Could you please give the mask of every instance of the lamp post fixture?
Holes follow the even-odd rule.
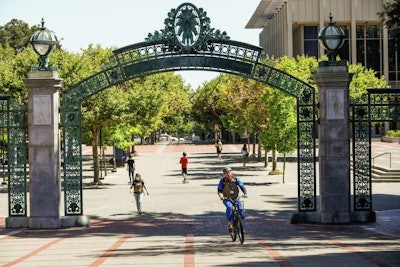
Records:
[[[32,35],[30,39],[30,42],[35,52],[39,55],[39,60],[38,58],[39,65],[36,69],[40,71],[45,70],[54,70],[54,67],[49,67],[48,64],[48,59],[47,57],[50,52],[52,52],[55,47],[58,43],[57,39],[51,31],[44,27],[44,19],[42,18],[41,24],[41,28]]]
[[[332,15],[330,12],[330,20],[329,24],[320,30],[318,38],[322,46],[328,51],[328,55],[329,61],[327,62],[319,62],[323,65],[343,65],[344,63],[340,61],[338,63],[335,58],[337,54],[337,50],[340,49],[344,42],[344,38],[347,36],[341,27],[335,25],[335,24],[332,20]]]

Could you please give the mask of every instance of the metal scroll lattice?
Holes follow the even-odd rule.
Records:
[[[365,210],[372,210],[371,171],[371,128],[373,124],[383,122],[400,123],[400,89],[369,89],[367,93],[356,103],[352,103],[351,108],[352,117],[353,141],[352,145],[353,155],[353,176],[354,198],[354,210],[358,211]]]
[[[63,134],[64,179],[65,201],[65,215],[71,215],[82,214],[82,197],[81,128],[81,103],[90,96],[110,87],[138,77],[169,71],[188,70],[202,70],[233,74],[265,83],[291,95],[297,99],[298,131],[298,151],[299,211],[316,211],[315,168],[315,113],[316,105],[314,88],[300,80],[269,65],[259,61],[262,56],[260,47],[236,41],[230,40],[229,36],[225,33],[210,27],[210,21],[203,9],[198,8],[189,3],[184,3],[176,9],[172,9],[165,21],[165,28],[149,35],[145,42],[132,45],[115,50],[108,64],[99,72],[68,89],[62,97],[61,110],[61,126]],[[184,34],[179,27],[183,22],[179,19],[183,11],[189,14],[191,24],[184,28],[190,30]]]
[[[17,216],[26,217],[27,215],[27,151],[27,107],[24,105],[20,105],[8,96],[1,95],[0,98],[0,127],[0,131],[3,141],[2,148],[6,148],[6,153],[1,152],[4,156],[2,159],[3,168],[7,165],[7,172],[3,172],[3,174],[8,176],[9,217],[13,217]]]

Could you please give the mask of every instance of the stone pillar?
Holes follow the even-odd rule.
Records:
[[[337,224],[348,223],[351,221],[351,204],[350,181],[350,138],[349,115],[349,84],[351,80],[351,74],[348,73],[347,66],[320,66],[317,74],[314,75],[318,88],[319,108],[319,175],[320,209],[320,215],[321,223]]]
[[[35,229],[50,228],[60,228],[61,224],[60,211],[61,181],[60,183],[60,151],[59,128],[59,91],[61,87],[62,80],[57,71],[35,71],[29,73],[25,82],[28,92],[28,119],[29,141],[29,174],[30,210],[28,226]]]

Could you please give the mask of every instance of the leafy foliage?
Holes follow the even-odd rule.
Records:
[[[385,3],[383,6],[382,12],[379,12],[378,15],[379,16],[381,20],[389,30],[391,34],[395,39],[400,40],[400,0],[393,0]]]
[[[22,51],[28,47],[29,42],[30,38],[35,31],[39,28],[36,26],[30,27],[27,23],[21,20],[16,19],[12,19],[11,21],[7,23],[3,26],[0,26],[0,43],[3,47],[8,46],[12,47],[16,52]]]
[[[350,84],[349,89],[350,100],[354,101],[361,98],[366,93],[368,88],[384,88],[388,86],[383,76],[379,78],[376,77],[376,72],[372,69],[367,69],[360,64],[355,65],[349,65],[349,73],[353,74],[352,80]]]
[[[400,129],[399,131],[395,130],[390,130],[387,132],[387,136],[392,137],[400,137]]]

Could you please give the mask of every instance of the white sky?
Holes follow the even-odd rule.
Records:
[[[71,52],[78,52],[83,48],[87,48],[90,43],[99,44],[103,47],[111,47],[118,48],[144,41],[148,34],[164,28],[164,21],[169,11],[185,2],[190,2],[199,8],[203,7],[211,21],[211,27],[222,31],[226,31],[229,36],[233,40],[259,45],[258,36],[262,29],[244,29],[261,0],[146,0],[38,0],[0,0],[0,25],[4,25],[14,18],[25,21],[30,26],[40,24],[42,16],[45,21],[45,27],[54,32],[61,41],[62,47]],[[216,77],[219,73],[200,71],[182,71],[178,73],[194,88],[206,81]]]

